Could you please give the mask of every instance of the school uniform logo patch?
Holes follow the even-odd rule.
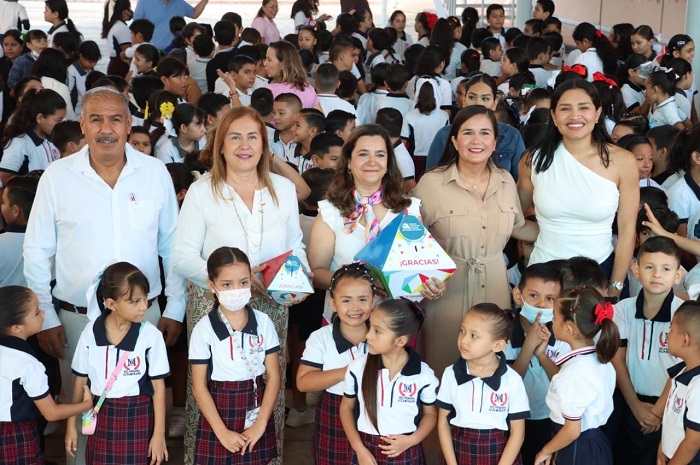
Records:
[[[141,374],[140,365],[141,367],[141,359],[137,355],[133,357],[128,357],[125,363],[123,371],[123,376],[140,376]]]
[[[508,394],[504,393],[492,392],[490,396],[490,402],[489,411],[496,412],[506,412],[506,406],[508,402]]]
[[[262,334],[255,336],[249,336],[249,344],[251,348],[258,348],[258,349],[262,347],[264,343],[264,338]]]
[[[682,412],[684,404],[684,399],[676,394],[673,404],[672,408],[675,413],[679,414]]]
[[[417,392],[417,383],[406,383],[400,382],[398,386],[398,390],[399,394],[398,402],[407,402],[414,403]]]
[[[659,353],[668,353],[668,333],[666,332],[661,332],[658,339],[659,345]]]

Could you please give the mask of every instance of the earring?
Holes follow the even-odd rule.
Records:
[[[347,173],[351,173],[351,169],[348,168],[347,171]]]

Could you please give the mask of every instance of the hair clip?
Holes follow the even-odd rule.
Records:
[[[600,326],[604,320],[608,319],[612,320],[614,313],[614,309],[613,305],[609,302],[605,302],[602,306],[599,302],[595,307],[594,313],[596,317],[594,323],[596,326]]]
[[[587,67],[585,65],[581,64],[576,64],[573,66],[564,66],[563,71],[564,72],[570,71],[575,73],[585,78],[587,77],[588,73]]]
[[[601,30],[600,29],[596,29],[595,33],[595,37],[600,39],[601,38],[603,37],[603,34]]]
[[[598,71],[593,74],[593,81],[601,81],[607,83],[609,86],[614,87],[618,87],[618,85],[616,81],[610,78],[609,78],[602,73]]]

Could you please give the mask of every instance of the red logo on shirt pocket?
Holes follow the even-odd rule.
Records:
[[[398,402],[408,402],[412,403],[415,402],[415,398],[417,393],[417,383],[406,383],[400,382],[398,386],[399,397],[398,398]]]
[[[681,396],[676,395],[674,399],[673,406],[673,411],[676,413],[680,414],[683,409],[684,404],[684,400]]]
[[[249,343],[250,347],[255,348],[260,348],[262,347],[264,342],[264,338],[262,334],[255,336],[249,336]]]
[[[490,396],[490,400],[491,406],[489,407],[489,411],[496,412],[506,412],[506,406],[508,402],[508,394],[504,392],[505,393],[492,392]]]
[[[668,353],[668,333],[666,332],[661,332],[660,331],[658,340],[659,344],[659,353]]]
[[[129,357],[126,359],[123,371],[123,376],[137,376],[141,375],[140,367],[141,363],[140,357],[136,356],[133,357]]]

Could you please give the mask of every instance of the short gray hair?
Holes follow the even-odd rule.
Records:
[[[81,118],[86,117],[86,109],[89,102],[94,99],[103,98],[109,96],[115,96],[119,98],[124,107],[126,116],[130,116],[129,106],[129,102],[126,96],[121,92],[111,87],[105,86],[93,88],[85,93],[83,98]]]

